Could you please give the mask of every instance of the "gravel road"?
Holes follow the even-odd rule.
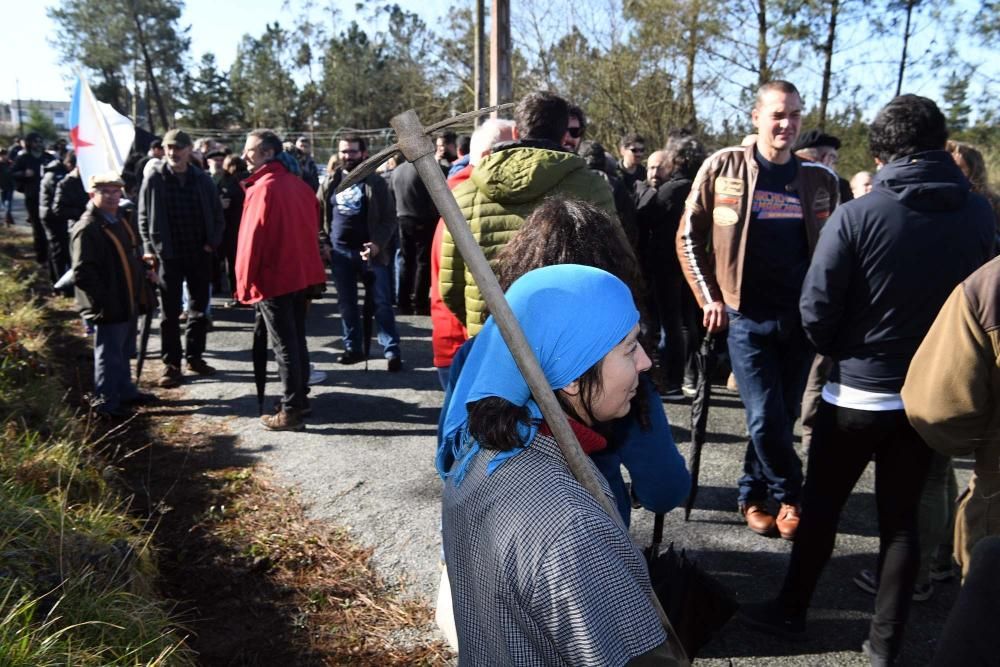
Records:
[[[282,483],[297,490],[314,517],[349,527],[357,541],[374,549],[374,564],[387,579],[400,583],[405,593],[434,600],[438,580],[440,484],[433,468],[434,437],[441,394],[431,361],[429,317],[399,317],[405,371],[388,374],[376,341],[367,372],[362,364],[343,367],[336,362],[340,347],[336,296],[332,291],[313,304],[307,325],[312,361],[329,375],[325,383],[312,387],[313,415],[302,433],[270,433],[259,428],[249,351],[252,310],[221,308],[217,299],[206,359],[221,371],[213,378],[190,378],[185,386],[193,415],[209,429],[236,435],[233,453],[268,466]],[[860,650],[874,601],[850,582],[860,568],[874,567],[877,546],[872,471],[868,468],[843,515],[835,555],[819,584],[807,639],[792,644],[755,634],[734,621],[704,650],[698,665],[866,665]],[[735,509],[735,483],[741,468],[745,440],[742,408],[738,396],[718,387],[709,422],[709,442],[705,448],[697,507],[687,524],[678,510],[666,517],[666,539],[685,549],[745,601],[761,600],[774,592],[782,580],[791,544],[782,540],[759,537],[742,527]],[[941,585],[932,601],[914,604],[903,664],[920,665],[929,662],[935,639],[956,596],[957,583]],[[687,442],[689,405],[666,405],[677,442]],[[633,534],[638,543],[649,543],[653,516],[641,510],[633,514]],[[279,385],[272,361],[268,405],[278,396]],[[961,485],[967,480],[970,463],[958,461]],[[155,334],[150,346],[153,357],[159,356]]]

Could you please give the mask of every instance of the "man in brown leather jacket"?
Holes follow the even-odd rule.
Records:
[[[798,312],[799,293],[820,229],[839,201],[837,176],[823,165],[802,161],[790,152],[800,131],[803,103],[793,84],[779,80],[766,83],[758,91],[751,119],[757,129],[756,142],[747,146],[722,149],[702,164],[687,201],[677,234],[677,251],[684,274],[704,314],[704,324],[710,333],[729,329],[728,344],[733,369],[746,410],[750,438],[739,488],[739,508],[753,532],[793,539],[797,528],[803,466],[793,447],[792,429],[799,412],[804,385],[814,353],[802,330]],[[781,504],[776,520],[766,505],[769,496]]]

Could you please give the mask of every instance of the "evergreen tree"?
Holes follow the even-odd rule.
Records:
[[[969,82],[967,77],[961,77],[953,70],[942,90],[942,97],[945,103],[945,111],[949,130],[953,132],[959,132],[969,127],[969,119],[972,109],[967,99]]]

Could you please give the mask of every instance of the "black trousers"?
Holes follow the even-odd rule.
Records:
[[[53,215],[49,215],[43,222],[44,233],[46,237],[49,272],[53,285],[71,267],[71,255],[69,243],[68,224],[66,220],[60,219]]]
[[[879,655],[895,658],[899,653],[919,564],[918,510],[922,487],[930,467],[931,451],[911,426],[902,410],[875,412],[838,407],[822,401],[817,411],[802,498],[802,513],[780,599],[791,613],[805,613],[821,573],[833,550],[840,513],[858,479],[874,454],[876,465],[876,500],[880,540],[878,563],[879,586],[869,636],[873,648]]]
[[[161,339],[162,359],[165,364],[179,366],[182,356],[180,333],[180,317],[183,299],[183,283],[187,282],[190,299],[186,325],[183,355],[187,360],[200,359],[205,351],[207,332],[207,320],[205,314],[209,301],[209,286],[211,279],[212,253],[200,251],[195,255],[160,261],[159,275],[163,284],[160,291],[159,300],[161,312]]]
[[[308,406],[307,396],[308,392],[309,361],[305,329],[307,305],[306,291],[302,290],[270,299],[262,300],[256,304],[259,313],[263,317],[278,366],[279,376],[283,385],[282,409],[303,409]]]
[[[401,262],[398,295],[400,309],[414,308],[418,310],[429,310],[430,276],[430,252],[437,221],[424,221],[414,218],[400,217],[399,221],[401,244]]]
[[[48,251],[48,246],[45,231],[40,218],[39,208],[40,204],[40,192],[25,192],[25,204],[28,221],[32,228],[33,238],[33,246],[36,256],[36,261],[40,264],[47,265]]]
[[[663,328],[665,349],[661,352],[661,363],[666,367],[666,378],[669,389],[679,389],[686,377],[692,378],[696,373],[694,367],[695,356],[699,346],[700,329],[697,303],[679,267],[665,267],[661,264],[652,269],[653,293],[659,324]]]

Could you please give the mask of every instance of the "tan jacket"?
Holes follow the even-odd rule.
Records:
[[[975,454],[974,473],[967,489],[960,499],[955,517],[954,556],[966,575],[975,544],[986,536],[1000,534],[1000,258],[994,258],[954,289],[913,358],[901,393],[909,421],[931,447],[945,455]]]
[[[976,475],[992,475],[1000,479],[1000,258],[994,258],[956,287],[942,308],[911,362],[902,393],[909,421],[931,447],[946,455],[976,454]]]
[[[721,149],[707,159],[697,174],[679,226],[676,241],[678,257],[686,278],[700,306],[719,300],[736,310],[740,308],[742,277],[747,259],[745,255],[747,235],[745,231],[750,222],[753,196],[759,171],[752,146]],[[823,165],[792,158],[799,161],[796,179],[789,187],[801,200],[810,252],[815,248],[820,229],[838,204],[839,192],[838,178],[833,171]]]

